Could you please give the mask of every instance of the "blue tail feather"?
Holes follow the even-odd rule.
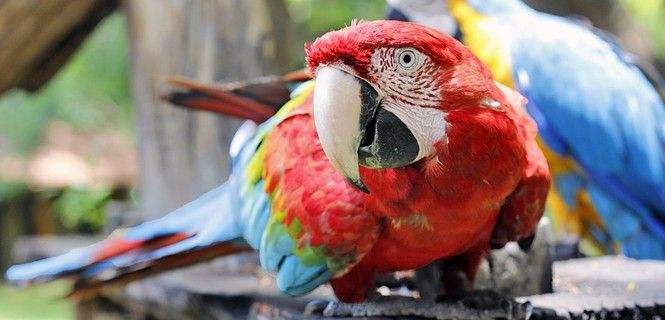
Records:
[[[111,257],[105,261],[96,262],[95,260],[101,250],[114,241],[145,241],[168,235],[178,234],[182,233],[196,235],[195,238],[211,242],[215,240],[220,241],[232,240],[241,236],[242,232],[235,221],[235,216],[233,212],[231,189],[225,184],[205,194],[199,198],[162,218],[127,229],[124,234],[114,236],[100,243],[87,247],[73,250],[66,254],[16,266],[9,268],[6,274],[6,279],[17,284],[50,279],[76,270],[88,276],[122,264],[131,264],[138,256],[134,250],[115,257]],[[165,247],[171,250],[178,247]]]
[[[224,199],[223,195],[228,192],[228,186],[226,183],[201,196],[197,199],[177,209],[163,217],[158,219],[135,226],[126,230],[124,238],[128,240],[144,240],[177,233],[183,233],[194,234],[197,230],[201,230],[202,226],[208,223],[209,219],[217,213],[223,212],[227,210],[228,199]]]
[[[655,224],[656,219],[650,216],[650,212],[638,212],[634,209],[624,205],[618,201],[612,195],[607,193],[595,185],[591,184],[588,188],[589,193],[604,222],[609,233],[614,240],[621,244],[623,253],[627,256],[637,258],[665,259],[665,245],[659,239],[662,235],[658,233],[660,226]]]
[[[99,245],[93,245],[88,247],[73,250],[63,255],[58,256],[41,260],[26,264],[12,266],[6,272],[6,278],[9,282],[17,284],[22,284],[35,281],[47,280],[58,275],[73,271],[79,269],[88,264],[92,255],[99,247]]]

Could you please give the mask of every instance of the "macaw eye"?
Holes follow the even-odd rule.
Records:
[[[396,54],[396,58],[398,63],[403,69],[410,70],[414,69],[419,63],[419,57],[418,53],[414,49],[408,48],[404,48],[399,50],[398,50]]]

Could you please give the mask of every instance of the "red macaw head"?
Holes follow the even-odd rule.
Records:
[[[308,65],[317,80],[314,96],[314,116],[319,138],[326,154],[336,169],[361,190],[368,192],[361,180],[358,165],[376,169],[402,167],[434,154],[436,145],[446,141],[446,111],[466,105],[473,99],[481,99],[492,83],[491,76],[471,53],[461,44],[449,36],[421,25],[397,21],[357,22],[343,29],[325,34],[306,48]]]

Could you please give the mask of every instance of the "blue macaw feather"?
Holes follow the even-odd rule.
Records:
[[[535,105],[540,106],[539,110],[545,117],[555,133],[566,145],[575,159],[592,167],[600,173],[643,186],[651,186],[652,199],[641,199],[650,203],[665,218],[665,204],[659,195],[665,187],[665,146],[659,134],[665,124],[665,107],[654,89],[637,68],[624,62],[615,52],[612,46],[564,19],[537,14],[534,19],[522,18],[514,22],[517,29],[521,25],[539,23],[543,26],[527,28],[510,39],[513,68],[517,74],[527,74],[530,80],[526,84],[517,77],[517,85]],[[547,29],[544,35],[537,34]]]
[[[553,181],[556,189],[558,190],[561,195],[563,199],[569,207],[574,207],[577,200],[578,193],[586,187],[586,183],[583,178],[578,174],[574,172],[568,172],[555,177]]]
[[[553,182],[569,206],[580,188],[586,188],[590,193],[594,206],[602,217],[613,240],[620,242],[625,254],[634,257],[656,257],[664,259],[665,237],[665,105],[655,85],[635,63],[635,59],[625,52],[614,39],[596,29],[573,20],[537,12],[518,0],[466,0],[470,5],[481,14],[496,21],[500,45],[508,49],[514,83],[519,92],[528,99],[527,109],[537,122],[541,138],[550,149],[560,155],[573,158],[584,171],[584,176],[559,175]]]

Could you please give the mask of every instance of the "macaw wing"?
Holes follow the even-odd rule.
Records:
[[[549,172],[546,159],[535,141],[537,133],[536,125],[524,109],[525,99],[518,93],[498,83],[496,84],[502,91],[510,107],[512,107],[516,116],[516,120],[525,142],[526,156],[526,164],[519,183],[515,189],[506,200],[501,209],[500,216],[492,236],[491,245],[496,248],[502,247],[509,241],[516,241],[525,249],[530,246],[536,231],[538,223],[544,211],[546,199],[550,184]]]
[[[277,273],[277,285],[282,291],[295,296],[305,294],[330,279],[343,273],[356,263],[372,246],[378,235],[378,221],[364,207],[363,194],[345,181],[335,170],[325,155],[318,139],[311,114],[312,95],[304,94],[288,103],[274,118],[281,122],[269,134],[257,154],[263,154],[263,161],[258,163],[255,173],[261,172],[265,190],[272,202],[272,214],[261,240],[260,255],[262,265],[268,271]],[[295,108],[291,108],[291,104],[300,104]],[[311,86],[302,90],[312,90]]]
[[[160,219],[130,228],[123,234],[123,239],[149,239],[178,231],[192,229],[188,236],[159,246],[139,246],[134,250],[118,251],[114,245],[112,254],[106,254],[95,262],[77,271],[75,296],[85,296],[111,284],[126,283],[153,273],[188,265],[201,261],[252,248],[257,250],[261,249],[261,241],[268,228],[272,210],[272,202],[265,191],[261,168],[265,157],[264,149],[267,138],[284,120],[289,111],[299,106],[310,92],[294,91],[294,97],[282,110],[258,127],[250,121],[246,122],[240,127],[231,143],[232,170],[227,182],[220,187]]]
[[[533,29],[546,30],[547,34],[528,34],[516,37],[511,47],[514,77],[519,90],[529,101],[528,107],[543,115],[546,120],[548,133],[560,139],[568,150],[559,150],[570,154],[583,166],[603,175],[615,177],[629,188],[638,183],[651,187],[656,201],[650,201],[665,212],[665,199],[662,191],[665,187],[665,107],[658,94],[638,69],[626,63],[616,55],[611,45],[579,27],[564,20],[550,18],[550,23]]]
[[[528,20],[530,28],[521,28],[520,33],[513,36],[510,43],[513,77],[520,92],[529,100],[527,108],[538,124],[542,139],[549,147],[560,154],[572,157],[582,167],[587,178],[617,199],[634,214],[638,216],[654,234],[665,240],[665,229],[662,221],[665,217],[665,107],[658,93],[638,68],[627,62],[617,52],[616,46],[603,40],[587,30],[562,18],[539,16],[539,21]]]
[[[665,99],[665,80],[654,65],[648,61],[636,55],[626,51],[622,48],[618,39],[612,34],[606,31],[593,26],[589,20],[583,17],[569,17],[570,21],[579,25],[580,27],[585,28],[609,44],[615,53],[625,64],[634,66],[638,68],[659,94],[664,101]]]
[[[170,259],[187,250],[208,246],[218,242],[219,230],[231,224],[241,231],[242,238],[252,247],[259,250],[262,265],[268,272],[277,272],[277,285],[285,293],[296,296],[307,293],[353,265],[372,245],[378,232],[378,223],[363,221],[374,218],[363,210],[361,192],[354,189],[336,172],[325,156],[318,140],[311,116],[312,93],[314,85],[313,81],[302,84],[291,93],[292,98],[273,116],[257,127],[249,126],[250,134],[242,134],[236,152],[232,141],[233,170],[228,183],[235,192],[239,203],[235,208],[238,217],[231,222],[222,215],[208,222],[207,227],[194,238],[135,257],[116,257],[110,264],[115,273],[123,277],[131,277],[144,270],[136,266],[147,265],[150,261]],[[98,275],[104,270],[93,270]],[[95,288],[98,283],[89,281]]]
[[[68,276],[76,280],[76,295],[93,294],[104,286],[131,281],[153,273],[183,266],[224,255],[253,248],[259,249],[271,215],[272,203],[265,190],[261,164],[266,154],[261,151],[267,136],[284,120],[288,110],[305,102],[303,96],[309,96],[311,92],[295,91],[293,100],[285,106],[284,112],[280,112],[258,127],[249,121],[242,125],[234,137],[231,148],[233,169],[227,182],[186,205],[159,219],[144,223],[115,233],[106,240],[91,246],[75,250],[67,254],[13,267],[7,271],[7,279],[14,283],[26,284]]]

